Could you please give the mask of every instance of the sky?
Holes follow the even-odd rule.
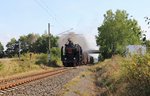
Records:
[[[150,39],[150,34],[148,33],[149,31],[145,22],[144,19],[145,16],[150,16],[150,11],[149,13],[150,7],[149,8],[150,0],[97,0],[0,0],[0,42],[5,46],[10,39],[14,38],[18,39],[20,35],[26,35],[30,33],[36,33],[41,35],[42,34],[47,30],[47,24],[50,23],[51,25],[51,34],[55,35],[55,36],[61,33],[71,29],[74,29],[70,31],[72,32],[76,32],[78,34],[82,34],[86,37],[90,47],[94,49],[94,48],[98,48],[96,46],[95,37],[98,33],[97,28],[98,27],[102,24],[104,18],[103,16],[106,12],[107,10],[112,9],[114,13],[117,9],[124,10],[126,10],[128,14],[138,21],[138,24],[141,26],[142,30],[147,30],[147,38]]]

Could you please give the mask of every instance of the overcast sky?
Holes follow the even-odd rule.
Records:
[[[96,34],[97,34],[97,27],[101,25],[104,18],[103,17],[107,10],[112,9],[114,12],[118,9],[125,10],[136,19],[143,30],[147,30],[148,31],[146,24],[144,21],[144,17],[146,16],[150,16],[150,11],[149,3],[150,5],[150,0],[0,0],[0,43],[1,41],[4,46],[12,38],[14,37],[18,39],[20,35],[26,35],[32,32],[34,33],[43,34],[46,29],[47,31],[47,23],[50,22],[51,24],[51,32],[54,36],[60,33],[70,29],[73,28],[73,30],[71,31],[81,34],[85,35],[88,39],[89,45],[95,48],[96,44],[94,39]],[[148,38],[150,38],[150,36],[148,33]]]

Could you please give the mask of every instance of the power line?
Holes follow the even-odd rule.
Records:
[[[39,1],[38,0],[34,0],[44,10],[45,10],[45,11],[49,16],[50,17],[53,18],[58,24],[60,24],[63,28],[65,28],[64,24],[63,24],[60,22],[55,18],[56,17],[56,14],[54,13],[54,11],[51,10],[53,12],[53,14],[50,13],[49,10],[50,9],[47,5],[43,0],[39,0]],[[53,15],[54,14],[54,15]]]
[[[56,14],[53,10],[49,8],[47,4],[42,0],[40,0],[45,6],[46,8],[50,10],[53,14],[52,15],[53,17],[56,21],[57,22],[62,26],[65,28],[64,23],[65,22],[62,22],[61,17],[58,15],[56,15]],[[58,19],[54,17],[58,17],[59,19],[59,20],[56,20]],[[60,19],[61,21],[61,22],[59,22]]]
[[[49,16],[50,17],[52,18],[51,15],[47,9],[48,8],[46,8],[39,2],[37,1],[39,0],[33,0],[46,12]]]
[[[73,28],[70,28],[70,29],[62,32],[56,35],[60,35],[63,34],[67,32],[71,32],[69,31],[73,30]]]

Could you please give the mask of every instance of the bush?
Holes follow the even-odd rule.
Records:
[[[130,58],[124,58],[116,56],[111,59],[108,59],[103,62],[99,64],[99,66],[95,68],[96,72],[96,82],[95,82],[99,87],[104,89],[102,93],[101,91],[101,95],[108,96],[144,96],[148,96],[150,93],[150,56],[149,54],[144,56],[136,55]]]
[[[43,64],[47,66],[54,66],[52,67],[62,66],[60,56],[60,49],[58,48],[53,48],[51,49],[50,62],[48,60],[48,54],[44,54],[44,53],[38,55],[37,57],[36,64]]]
[[[148,96],[149,93],[150,95],[150,64],[149,66],[150,62],[150,55],[146,55],[144,56],[140,55],[136,55],[134,56],[133,56],[131,60],[125,60],[123,63],[121,71],[122,72],[122,76],[124,80],[125,83],[127,83],[126,89],[125,87],[126,93],[127,95],[138,96]]]
[[[48,63],[48,55],[43,53],[41,55],[40,53],[37,57],[36,65],[37,64],[42,64],[47,65]]]

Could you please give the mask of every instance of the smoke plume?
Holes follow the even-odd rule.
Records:
[[[64,34],[60,36],[58,41],[59,47],[64,46],[68,41],[68,39],[69,37],[74,44],[79,44],[82,48],[83,51],[85,51],[89,50],[89,48],[85,38],[82,34],[76,34],[73,32],[71,32],[67,34]]]

